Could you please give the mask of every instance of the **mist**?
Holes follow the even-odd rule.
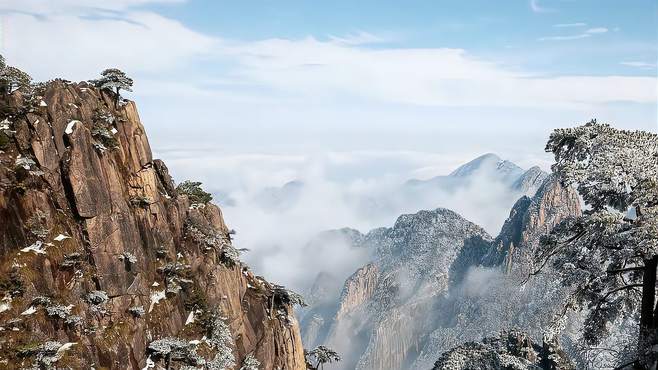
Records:
[[[370,252],[351,246],[348,242],[338,239],[319,244],[308,244],[321,232],[332,229],[353,228],[364,234],[377,227],[391,227],[400,215],[440,207],[454,210],[494,235],[498,233],[512,206],[521,194],[510,191],[508,186],[488,172],[479,172],[458,187],[449,189],[433,186],[418,188],[409,187],[407,181],[414,179],[426,179],[447,174],[472,158],[463,159],[448,155],[406,152],[354,152],[319,155],[245,155],[233,156],[192,153],[169,153],[168,162],[176,180],[192,179],[202,181],[206,190],[212,192],[215,202],[221,207],[228,226],[238,231],[234,241],[237,248],[249,248],[242,258],[254,271],[270,280],[303,292],[310,288],[319,272],[327,272],[339,285],[359,267],[370,261]],[[333,294],[338,294],[341,289],[335,288]]]

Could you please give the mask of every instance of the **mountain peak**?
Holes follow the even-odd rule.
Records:
[[[496,154],[488,153],[478,157],[454,170],[449,176],[452,177],[462,178],[471,176],[477,173],[486,173],[499,175],[502,180],[511,182],[515,180],[523,173],[523,169],[509,160],[504,160]]]

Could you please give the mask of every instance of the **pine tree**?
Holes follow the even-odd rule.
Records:
[[[4,57],[0,55],[0,87],[4,94],[9,94],[20,88],[30,86],[32,80],[30,76],[26,73],[15,67],[7,65]]]
[[[588,313],[584,326],[584,338],[591,344],[599,343],[608,332],[608,327],[618,319],[639,314],[639,326],[637,359],[632,364],[644,370],[655,366],[658,356],[654,345],[658,343],[658,307],[656,303],[656,270],[658,263],[658,135],[649,132],[618,130],[594,120],[580,127],[554,130],[547,144],[546,151],[554,153],[556,162],[552,168],[564,184],[576,186],[586,205],[583,215],[566,219],[555,227],[550,234],[541,239],[541,247],[537,250],[536,261],[542,267],[550,260],[564,279],[564,283],[576,288],[569,304],[578,309],[587,309]]]
[[[92,82],[98,87],[102,90],[109,90],[115,92],[115,105],[118,104],[120,97],[120,90],[132,91],[133,80],[129,77],[122,71],[115,68],[106,69],[101,72],[101,78]]]
[[[341,359],[337,352],[325,346],[321,345],[310,351],[305,351],[305,357],[308,365],[314,361],[315,361],[315,365],[310,368],[314,369],[323,369],[324,363],[331,363],[340,361]]]

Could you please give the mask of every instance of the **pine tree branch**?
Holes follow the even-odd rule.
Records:
[[[644,268],[644,266],[638,266],[636,267],[632,267],[619,269],[607,270],[606,272],[610,274],[624,273],[627,272],[632,271],[636,271],[643,270]]]
[[[601,298],[600,303],[596,306],[600,306],[601,303],[606,302],[606,299],[611,295],[617,292],[625,290],[630,289],[638,288],[644,286],[641,284],[630,284],[612,290],[607,293]]]

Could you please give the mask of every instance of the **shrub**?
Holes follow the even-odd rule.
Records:
[[[202,182],[195,182],[187,180],[178,185],[176,189],[179,194],[187,195],[192,204],[206,204],[212,200],[212,195],[204,191],[201,187]]]

